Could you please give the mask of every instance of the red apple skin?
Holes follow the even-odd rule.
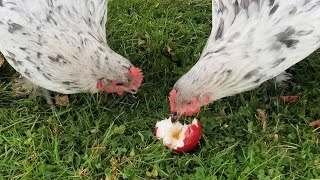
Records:
[[[200,139],[201,139],[202,129],[200,122],[197,118],[195,124],[193,124],[193,123],[189,125],[187,130],[185,132],[185,139],[183,140],[184,144],[184,146],[182,147],[171,148],[170,145],[164,144],[166,147],[177,153],[181,154],[185,153],[190,152],[195,149],[198,144]],[[155,130],[155,134],[157,134],[158,127],[157,127],[153,130]]]
[[[184,146],[183,147],[179,147],[172,149],[174,151],[178,153],[183,153],[190,152],[194,149],[195,149],[198,144],[200,139],[201,139],[202,129],[200,122],[197,118],[196,120],[196,124],[190,124],[186,132],[185,133],[185,139],[183,140],[184,144]]]

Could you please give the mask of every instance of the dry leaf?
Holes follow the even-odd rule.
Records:
[[[219,112],[219,115],[222,116],[226,116],[225,109],[221,109]]]
[[[59,133],[59,128],[57,123],[52,123],[50,126],[50,127],[52,130],[54,134],[58,135]]]
[[[67,95],[63,95],[63,96],[58,95],[56,96],[55,97],[55,104],[62,107],[66,107],[69,106],[69,99]]]
[[[264,110],[258,109],[257,110],[257,118],[261,121],[263,128],[263,130],[265,130],[267,126],[268,120],[268,118]]]
[[[144,39],[138,38],[138,43],[137,41],[138,46],[143,46],[143,48],[146,44],[146,41]]]
[[[88,169],[86,168],[80,167],[82,168],[78,169],[78,175],[81,176],[86,176],[88,172]]]
[[[311,122],[310,121],[309,126],[314,127],[320,127],[320,120],[316,120],[316,121]]]
[[[278,134],[274,134],[273,139],[273,141],[278,142],[279,138]]]
[[[87,149],[94,151],[101,150],[105,150],[107,148],[105,147],[92,147]]]
[[[280,99],[286,104],[292,104],[297,102],[301,99],[300,98],[299,96],[280,96]]]
[[[112,176],[111,174],[110,180],[116,180],[119,172],[119,161],[115,158],[113,156],[110,160],[110,161],[112,168]]]
[[[172,57],[174,54],[173,50],[168,44],[167,47],[167,51],[170,57]]]

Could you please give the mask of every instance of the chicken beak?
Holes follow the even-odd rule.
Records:
[[[171,117],[171,122],[173,123],[177,122],[177,121],[179,118],[178,113],[176,112],[172,112]]]

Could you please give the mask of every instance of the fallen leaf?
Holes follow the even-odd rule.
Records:
[[[53,133],[56,135],[60,134],[59,133],[59,127],[57,123],[52,123],[51,125],[50,123],[50,128],[51,128]]]
[[[273,139],[273,141],[278,142],[279,138],[278,134],[274,134]]]
[[[263,130],[265,130],[267,126],[268,121],[268,117],[265,112],[265,111],[261,109],[257,109],[257,118],[261,121],[263,128]]]
[[[86,176],[88,172],[88,170],[89,169],[85,168],[82,167],[78,169],[78,175],[81,176]]]
[[[107,148],[105,147],[92,147],[87,149],[94,151],[101,150],[105,150]]]
[[[64,96],[58,95],[56,96],[55,97],[55,104],[62,107],[66,107],[69,106],[69,99],[67,95],[62,95]]]
[[[110,180],[116,180],[119,172],[119,162],[116,158],[112,157],[110,160],[111,165],[112,169],[112,174],[110,178]]]
[[[301,99],[300,98],[299,96],[280,96],[280,99],[286,104],[292,104],[297,102]]]
[[[17,77],[13,79],[12,88],[12,92],[14,96],[19,97],[23,97],[27,96],[32,95],[38,96],[38,92],[39,88],[32,83],[31,81],[24,77],[19,74],[20,75],[16,74],[15,73],[14,77]]]
[[[316,121],[311,122],[310,121],[309,126],[314,127],[320,127],[320,120],[316,120]]]
[[[167,47],[167,51],[170,57],[172,57],[174,54],[173,50],[168,44]]]
[[[144,47],[146,45],[146,41],[144,39],[138,38],[138,43],[137,41],[138,46],[140,46]]]
[[[225,109],[221,109],[219,112],[219,115],[222,116],[226,116]]]

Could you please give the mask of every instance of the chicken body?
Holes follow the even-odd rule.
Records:
[[[200,111],[200,107],[218,99],[253,89],[268,80],[278,75],[287,69],[305,58],[320,47],[320,0],[213,0],[212,7],[212,31],[210,36],[199,60],[192,68],[176,82],[169,98],[171,102],[171,110],[178,115],[191,115]]]
[[[95,92],[108,89],[108,92],[126,91],[137,90],[141,83],[143,75],[135,70],[136,76],[130,74],[132,66],[129,60],[116,53],[109,48],[106,41],[106,30],[105,26],[107,17],[107,0],[102,0],[0,0],[0,49],[10,65],[20,73],[34,83],[46,89],[60,93],[69,94],[87,92]],[[140,76],[136,82],[137,76]]]

